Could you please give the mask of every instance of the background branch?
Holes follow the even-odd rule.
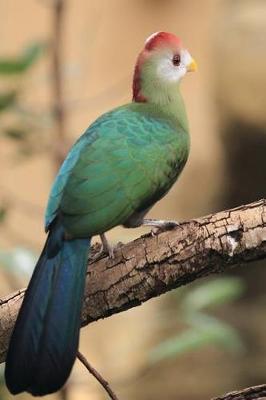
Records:
[[[234,391],[226,394],[220,397],[213,398],[212,400],[249,400],[260,399],[262,400],[266,398],[266,384],[247,388],[239,391]]]
[[[65,0],[55,0],[53,4],[53,34],[52,57],[52,68],[51,75],[53,83],[52,87],[53,101],[53,109],[55,124],[55,132],[53,137],[54,145],[54,150],[53,159],[56,172],[64,160],[66,152],[66,141],[65,118],[65,111],[63,97],[63,78],[62,73],[63,65],[62,60],[63,38],[63,26],[65,11]]]

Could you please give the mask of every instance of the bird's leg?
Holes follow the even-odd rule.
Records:
[[[100,238],[102,243],[102,248],[101,253],[104,253],[109,255],[109,258],[113,259],[114,257],[114,249],[109,243],[107,239],[105,234],[103,233],[104,234],[100,234]]]
[[[158,229],[154,230],[152,230],[152,234],[157,234],[164,231],[173,229],[174,228],[178,226],[180,224],[176,221],[170,220],[166,220],[148,219],[143,219],[141,225],[144,226],[150,226]]]
[[[95,253],[90,256],[90,260],[93,262],[97,261],[98,260],[106,255],[108,255],[110,259],[113,259],[114,257],[114,249],[109,243],[104,233],[99,235],[101,240],[101,247],[100,249],[95,251]]]

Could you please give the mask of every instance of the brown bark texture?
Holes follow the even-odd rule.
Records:
[[[220,397],[213,398],[212,400],[255,400],[253,399],[261,400],[265,400],[266,398],[266,385],[264,384],[265,385],[260,385],[247,388],[244,389],[239,391],[234,391],[226,394]]]
[[[266,258],[266,198],[256,202],[182,223],[173,230],[164,232],[157,235],[147,234],[125,245],[119,245],[115,251],[115,259],[104,257],[93,262],[89,260],[81,325],[86,325],[91,322],[131,308],[161,294],[210,274],[222,272],[240,264]],[[4,362],[11,332],[13,328],[25,291],[22,289],[0,300],[0,362]]]

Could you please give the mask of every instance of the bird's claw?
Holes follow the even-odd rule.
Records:
[[[114,259],[114,248],[112,247],[108,250],[105,249],[103,245],[101,245],[101,247],[99,251],[98,251],[94,254],[90,256],[90,258],[91,262],[95,262],[106,256],[107,256],[111,259]]]
[[[179,223],[178,222],[173,220],[168,220],[170,221],[164,221],[164,225],[163,223],[162,226],[158,227],[159,229],[161,228],[163,230],[169,230],[173,229],[178,226],[179,226]]]

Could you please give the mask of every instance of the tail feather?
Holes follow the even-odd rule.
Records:
[[[34,395],[44,395],[58,390],[63,386],[70,373],[75,360],[79,337],[81,308],[84,289],[87,259],[90,239],[82,239],[65,241],[62,227],[58,224],[53,227],[37,264],[25,296],[11,339],[7,356],[5,373],[7,386],[11,393],[16,394],[26,390]]]

